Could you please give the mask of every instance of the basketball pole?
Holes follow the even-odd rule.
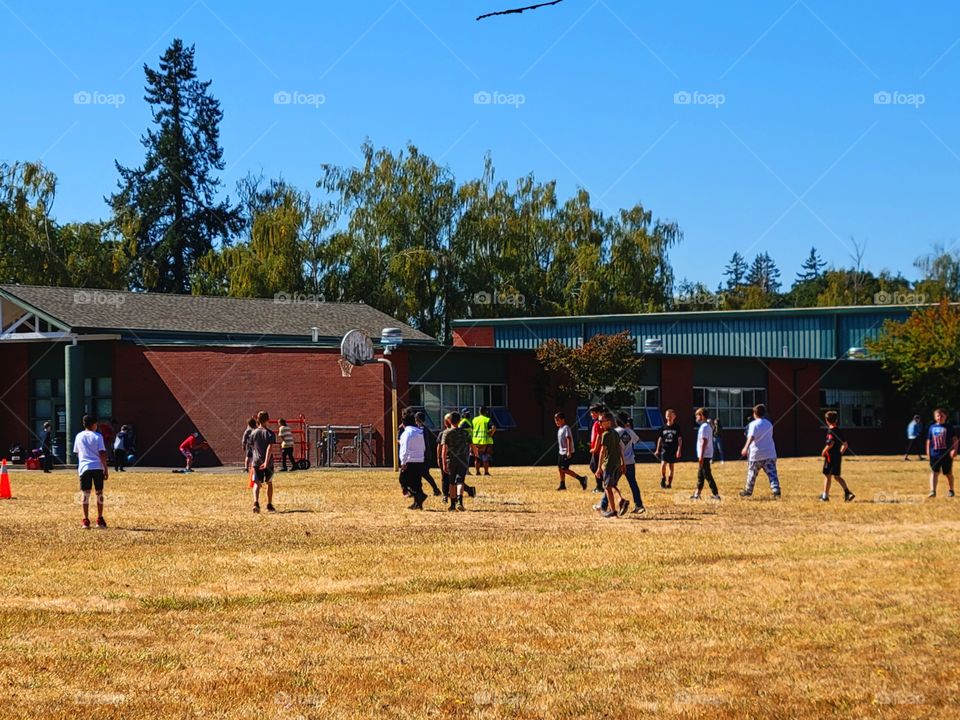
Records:
[[[399,451],[396,439],[396,431],[399,426],[399,412],[396,370],[394,364],[388,359],[384,357],[377,357],[376,361],[387,365],[390,371],[391,385],[392,425],[390,433],[392,448],[393,467],[394,471],[399,471]]]

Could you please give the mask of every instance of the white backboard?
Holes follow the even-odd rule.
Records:
[[[341,354],[344,359],[355,365],[360,365],[372,361],[374,357],[374,351],[373,344],[367,336],[358,330],[350,330],[345,335],[341,343]]]

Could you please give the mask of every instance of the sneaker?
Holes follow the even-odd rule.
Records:
[[[90,519],[85,518],[82,520],[81,527],[83,529],[89,529],[91,528],[91,524],[89,520]]]
[[[853,501],[856,497],[854,493],[850,492],[845,494],[844,500],[845,502],[849,502]]]
[[[694,494],[690,496],[691,501],[692,500],[701,500],[701,495],[697,493]]]
[[[667,487],[665,478],[661,478],[660,483],[660,487],[664,489]]]
[[[616,512],[612,510],[608,510],[602,514],[603,519],[604,518],[612,518],[617,517],[617,513]]]
[[[602,493],[605,491],[600,487],[595,487],[593,491],[595,493]]]
[[[580,476],[577,478],[581,486],[582,490],[586,490],[587,486],[587,482],[588,478],[585,476]]]
[[[253,513],[260,513],[260,507],[259,503],[254,503],[253,508]]]
[[[824,494],[819,495],[819,500],[822,502],[828,502],[830,497]]]
[[[461,512],[465,512],[465,508],[464,506],[462,497],[457,499],[457,510]]]
[[[936,497],[936,493],[935,491],[931,491],[928,495],[927,497],[929,498],[933,498]]]
[[[409,506],[408,505],[408,510],[415,510],[420,509],[422,508],[417,506],[419,506],[419,502],[417,500],[413,500],[415,501]]]
[[[476,490],[475,486],[470,486],[465,484],[464,489],[467,493],[469,497],[474,498],[476,495]]]
[[[101,529],[106,529],[107,525],[104,518],[100,516],[97,520],[97,527]]]
[[[596,511],[601,511],[602,509],[602,503],[598,503],[594,505],[593,504],[592,509]]]
[[[561,483],[557,488],[556,490],[559,491],[564,491],[567,489],[564,483]]]
[[[630,506],[630,502],[625,499],[621,499],[619,506],[619,510],[618,514],[621,516],[625,515]]]
[[[947,494],[947,497],[951,498],[955,497],[955,494],[953,490],[949,490]]]
[[[486,476],[490,476],[490,472],[485,470],[483,474]]]
[[[286,472],[289,470],[285,467],[283,467],[279,470],[282,472]]]
[[[710,500],[715,501],[721,501],[721,496],[718,494],[715,494],[711,495]]]
[[[456,510],[456,504],[454,500],[451,500],[448,508],[448,512],[455,512]]]
[[[630,512],[633,514],[642,514],[646,513],[646,509],[644,505],[639,505],[634,507],[634,509]]]
[[[268,503],[266,507],[267,512],[276,512],[276,511],[273,505]]]
[[[772,494],[772,498],[776,500],[780,499],[781,497],[781,492],[779,491],[774,491]]]
[[[742,490],[738,493],[740,497],[751,497],[752,495],[752,491]]]

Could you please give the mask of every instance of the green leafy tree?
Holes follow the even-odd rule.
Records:
[[[452,244],[463,208],[453,175],[410,144],[397,155],[385,149],[375,150],[369,142],[363,145],[363,166],[358,168],[325,165],[318,185],[334,197],[335,211],[347,217],[346,226],[335,240],[343,261],[329,285],[333,295],[341,300],[362,300],[428,333],[443,338],[449,337],[453,297],[462,297],[459,277],[465,257],[455,252]]]
[[[185,47],[180,39],[175,39],[162,57],[157,70],[145,65],[146,99],[151,108],[155,129],[148,129],[141,141],[147,151],[144,165],[135,169],[116,164],[120,177],[117,193],[108,198],[117,227],[135,228],[135,235],[128,239],[128,254],[134,258],[131,282],[134,287],[165,292],[189,292],[195,263],[221,243],[226,244],[241,227],[240,213],[227,199],[218,200],[220,182],[215,173],[224,169],[223,155],[219,142],[219,124],[222,118],[219,102],[209,93],[210,81],[198,81],[194,60],[194,47]]]
[[[866,342],[870,353],[878,357],[895,384],[905,395],[929,409],[938,406],[956,408],[960,394],[960,309],[943,298],[938,305],[916,309],[904,323],[886,321],[878,338]]]
[[[40,163],[16,162],[0,164],[0,281],[7,283],[49,284],[50,267],[56,256],[55,225],[50,215],[56,189],[56,176]]]
[[[601,402],[613,408],[629,405],[641,385],[640,381],[643,357],[637,354],[635,341],[626,331],[613,335],[596,335],[578,348],[572,348],[555,340],[547,340],[537,351],[538,360],[546,371],[560,374],[563,378],[558,388],[566,396],[589,402]]]
[[[71,223],[60,227],[51,216],[57,181],[54,174],[40,163],[13,163],[0,165],[0,282],[43,285],[89,287],[117,289],[126,287],[126,261],[121,249],[122,241],[107,224],[97,222]]]
[[[948,249],[942,244],[938,243],[934,247],[932,252],[918,258],[913,264],[922,274],[922,279],[917,285],[917,292],[929,301],[936,301],[944,297],[954,300],[960,298],[960,252]]]

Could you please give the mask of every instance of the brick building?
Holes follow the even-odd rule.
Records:
[[[692,411],[697,405],[708,405],[722,421],[728,455],[739,451],[744,417],[754,403],[765,402],[775,423],[778,451],[784,455],[815,454],[821,449],[823,408],[837,408],[852,448],[859,454],[902,452],[903,428],[915,409],[895,391],[877,362],[863,356],[862,346],[888,320],[906,320],[911,307],[869,307],[455,321],[453,346],[448,346],[365,305],[185,296],[7,285],[0,287],[0,449],[16,440],[33,447],[44,420],[54,419],[61,449],[86,411],[135,425],[141,464],[179,465],[178,443],[196,429],[211,443],[212,452],[201,464],[240,463],[239,440],[246,418],[261,408],[290,419],[302,413],[311,424],[373,425],[373,453],[376,464],[392,463],[389,375],[380,363],[356,368],[351,378],[342,378],[338,364],[340,338],[353,328],[373,339],[378,357],[384,352],[378,340],[384,327],[400,327],[404,343],[392,353],[401,405],[424,410],[435,428],[446,411],[489,405],[502,432],[496,438],[496,456],[501,463],[551,462],[554,454],[553,413],[559,408],[583,417],[583,405],[558,402],[557,379],[542,371],[534,351],[547,338],[578,346],[597,333],[630,332],[645,359],[643,386],[628,409],[643,440],[653,440],[667,406],[679,411],[688,448],[693,443]]]
[[[390,418],[389,377],[382,364],[357,367],[350,378],[342,378],[338,364],[340,340],[349,329],[357,329],[376,340],[384,327],[400,327],[404,344],[392,354],[401,382],[406,382],[406,352],[419,347],[438,347],[434,339],[364,304],[300,302],[297,297],[274,300],[203,297],[45,287],[0,285],[0,350],[3,384],[0,394],[0,447],[5,451],[14,440],[34,448],[44,420],[53,420],[61,459],[84,411],[135,426],[140,463],[150,465],[180,464],[179,443],[193,431],[202,432],[213,452],[198,461],[200,465],[240,462],[239,440],[247,418],[260,409],[291,419],[302,413],[310,423],[347,425],[372,424],[376,463],[389,461],[392,444],[382,441]]]

